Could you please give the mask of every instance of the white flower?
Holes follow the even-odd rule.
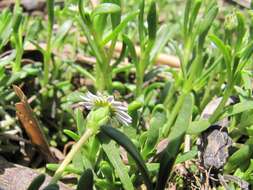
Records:
[[[96,95],[95,95],[88,91],[84,96],[81,96],[81,97],[84,101],[80,103],[83,105],[88,109],[91,110],[98,107],[105,106],[109,106],[111,110],[113,116],[120,122],[125,125],[129,125],[132,121],[132,118],[128,115],[127,110],[127,106],[122,103],[123,102],[117,101],[115,100],[113,96],[105,96],[100,93],[99,93]]]

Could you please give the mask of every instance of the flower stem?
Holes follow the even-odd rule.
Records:
[[[52,178],[50,184],[57,183],[57,182],[61,177],[64,171],[67,166],[72,160],[73,158],[76,154],[81,148],[88,139],[95,133],[93,129],[91,128],[87,128],[87,129],[80,139],[72,148],[63,161],[60,166],[56,171],[53,177]]]

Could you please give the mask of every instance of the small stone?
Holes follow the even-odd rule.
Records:
[[[202,136],[201,141],[200,149],[201,153],[201,159],[203,164],[206,169],[212,168],[219,169],[223,168],[229,156],[229,149],[232,145],[232,140],[228,135],[227,131],[226,131],[219,129],[213,129],[215,130],[205,132]]]

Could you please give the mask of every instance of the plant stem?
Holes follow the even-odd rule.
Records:
[[[21,63],[22,59],[23,51],[22,43],[19,38],[18,35],[15,37],[16,45],[16,50],[17,54],[16,52],[16,57],[15,61],[13,65],[13,71],[14,73],[20,71],[21,67]]]
[[[143,82],[143,76],[142,71],[138,71],[137,73],[136,71],[136,97],[138,97],[141,93],[143,89],[142,90]]]
[[[54,0],[47,0],[48,17],[47,28],[47,44],[46,49],[44,53],[44,75],[43,84],[45,88],[48,84],[49,80],[49,71],[51,63],[51,42],[52,44],[51,40],[53,31],[54,19]]]
[[[102,46],[100,42],[101,42],[101,38],[97,35],[97,33],[93,27],[94,26],[88,26],[90,30],[97,48],[99,54],[102,59],[99,65],[101,73],[100,72],[103,82],[104,80],[103,84],[104,84],[100,90],[107,90],[110,94],[112,90],[112,79],[110,63],[110,51],[108,55],[108,57],[105,50]],[[113,44],[112,45],[113,47]]]
[[[49,68],[51,60],[51,42],[52,30],[50,29],[48,29],[48,36],[47,43],[46,52],[44,54],[44,79],[43,83],[44,81],[44,86],[47,86],[49,79]]]
[[[138,65],[136,66],[139,68],[136,68],[136,96],[137,98],[140,94],[141,95],[143,88],[143,84],[145,71],[150,64],[149,61],[150,61],[149,58],[150,51],[151,51],[154,44],[154,42],[153,40],[149,40],[145,50],[144,53],[142,50],[140,60]]]
[[[182,60],[181,71],[182,69],[183,78],[186,78],[187,77],[187,73],[186,69],[188,64],[191,52],[191,44],[189,40],[188,40],[184,43],[186,44],[184,48],[184,54]]]
[[[95,133],[93,129],[91,128],[87,128],[87,129],[80,139],[76,144],[74,144],[72,148],[63,161],[60,166],[56,171],[53,177],[52,178],[50,184],[57,183],[57,182],[61,177],[64,171],[67,166],[72,160],[73,158],[82,147],[87,140]]]

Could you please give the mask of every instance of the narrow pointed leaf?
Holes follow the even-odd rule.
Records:
[[[135,64],[135,67],[137,67],[138,60],[137,55],[134,44],[133,43],[126,35],[121,36],[123,37],[124,45],[125,43],[128,49],[128,51],[132,59],[134,64]]]
[[[139,152],[135,146],[129,138],[124,134],[118,130],[109,126],[102,126],[101,129],[101,133],[109,137],[118,143],[120,146],[124,147],[126,151],[130,154],[136,163],[143,177],[148,189],[151,190],[152,188],[152,183],[149,177],[149,174],[146,166]]]
[[[45,175],[43,174],[39,175],[31,182],[31,183],[27,189],[28,190],[38,190],[43,183],[45,179]]]
[[[168,137],[169,143],[165,150],[164,150],[160,159],[160,166],[157,178],[156,190],[164,190],[167,183],[167,180],[169,176],[175,161],[181,145],[184,139],[185,134],[190,123],[192,113],[193,103],[192,97],[189,95],[188,97],[187,95],[181,109],[174,125],[171,132]]]
[[[80,136],[72,131],[67,129],[64,129],[63,132],[74,140],[77,141],[80,139]]]
[[[81,109],[77,109],[75,112],[76,116],[76,120],[78,132],[79,135],[82,135],[85,130],[85,121],[83,115],[83,113]]]
[[[224,170],[228,173],[230,173],[236,170],[236,169],[240,167],[240,168],[244,166],[249,164],[251,158],[253,153],[253,140],[251,139],[249,139],[244,145],[230,156],[224,168]]]
[[[150,53],[150,60],[153,62],[157,56],[164,47],[168,42],[169,38],[170,38],[172,33],[171,30],[171,26],[170,26],[166,24],[166,25],[161,26],[158,31],[157,34],[156,40],[152,49]]]
[[[148,157],[148,156],[155,148],[156,143],[157,145],[157,141],[159,137],[159,130],[161,126],[163,126],[166,121],[166,114],[161,112],[156,112],[153,116],[150,121],[150,125],[149,129],[147,133],[147,139],[144,146],[142,154],[144,157],[144,158]]]
[[[200,35],[201,34],[206,33],[208,31],[212,24],[218,13],[218,8],[215,4],[208,12],[206,16],[205,15],[205,19],[202,19],[204,20],[200,22],[200,26],[198,31]]]
[[[85,171],[84,172],[80,178],[78,182],[77,189],[75,190],[92,190],[93,188],[94,181],[93,176],[92,170],[90,169],[88,169]]]
[[[223,55],[223,56],[228,68],[226,69],[232,69],[230,68],[231,62],[231,57],[230,52],[226,45],[225,45],[221,39],[220,39],[215,35],[210,35],[209,37],[213,43],[217,46]]]
[[[42,190],[59,190],[59,186],[56,184],[51,184],[49,185]]]
[[[109,141],[108,137],[100,133],[99,138],[102,144],[102,147],[109,160],[113,166],[123,185],[124,189],[130,190],[134,190],[134,187],[128,173],[127,167],[124,165],[122,160],[121,159],[119,149],[116,147],[114,142],[113,141]]]
[[[156,38],[157,22],[156,4],[154,0],[151,4],[148,14],[147,20],[148,24],[148,32],[149,38],[150,40],[154,40]]]
[[[220,117],[222,118],[225,118],[233,115],[241,113],[245,111],[247,111],[253,109],[253,101],[251,100],[247,100],[249,101],[243,101],[245,102],[238,103],[234,105],[228,106],[225,110],[224,114]]]
[[[189,28],[190,30],[194,28],[191,27],[193,27],[196,20],[197,16],[199,12],[200,6],[201,8],[202,0],[197,0],[193,8],[189,22]]]
[[[13,20],[13,31],[14,33],[18,33],[18,30],[20,25],[22,21],[22,17],[23,19],[22,14],[23,13],[19,12],[15,14]]]
[[[200,133],[206,130],[211,124],[208,120],[197,120],[199,121],[195,121],[190,124],[187,131],[187,134],[193,134],[195,135]]]
[[[102,14],[110,14],[118,12],[122,11],[121,10],[120,6],[116,5],[118,4],[110,3],[101,3],[103,4],[99,4],[93,11],[91,15],[92,19],[93,18],[97,15]]]
[[[110,33],[103,39],[102,45],[105,45],[106,44],[117,36],[118,36],[119,33],[127,26],[128,22],[132,20],[137,16],[138,12],[139,11],[136,11],[132,12],[126,15],[119,25]]]
[[[54,0],[47,0],[47,4],[48,16],[49,25],[51,30],[52,30],[54,21]]]

